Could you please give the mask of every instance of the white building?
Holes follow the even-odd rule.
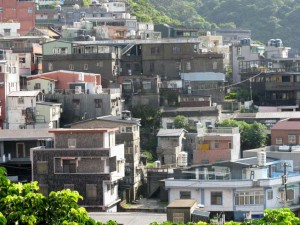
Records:
[[[7,129],[24,129],[47,128],[58,128],[61,111],[60,107],[61,103],[56,103],[44,102],[44,97],[40,91],[36,90],[37,91],[19,91],[11,92],[7,97],[7,104],[6,125]]]
[[[204,209],[214,214],[224,212],[227,220],[244,220],[247,214],[255,218],[261,217],[265,209],[272,209],[281,208],[285,206],[297,213],[300,208],[299,199],[299,186],[300,174],[293,172],[292,162],[288,161],[272,160],[266,160],[266,152],[259,152],[257,157],[248,158],[231,161],[226,161],[214,164],[209,166],[195,167],[181,171],[181,173],[175,173],[177,177],[165,179],[165,187],[168,191],[169,203],[176,199],[196,199],[198,204],[204,205]],[[283,182],[284,168],[284,161],[289,165],[286,182]],[[187,175],[194,177],[187,180]]]
[[[232,44],[230,47],[230,62],[232,69],[233,82],[239,82],[241,78],[240,79],[239,69],[240,71],[239,65],[240,61],[259,61],[264,52],[264,46],[259,45],[257,44],[253,44],[251,43],[251,39],[247,38],[240,41],[240,43],[236,44]],[[254,63],[252,67],[256,69],[260,66]]]
[[[2,22],[1,20],[0,27],[0,36],[20,36],[18,32],[18,31],[20,28],[20,23],[14,22]]]

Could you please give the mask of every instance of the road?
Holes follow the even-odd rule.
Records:
[[[105,223],[110,220],[114,220],[118,222],[119,224],[128,225],[150,225],[152,221],[153,222],[156,222],[161,223],[167,220],[167,217],[165,213],[149,213],[129,212],[125,212],[109,213],[95,212],[91,212],[90,211],[89,216],[97,221],[101,221],[101,222]]]

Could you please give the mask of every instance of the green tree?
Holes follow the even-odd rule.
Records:
[[[243,121],[232,120],[228,119],[218,123],[217,126],[220,127],[239,127],[239,131],[241,136],[241,149],[243,150],[257,148],[264,146],[267,142],[267,135],[266,130],[267,132],[267,127],[261,123],[255,122],[253,124],[249,124]]]
[[[82,198],[77,191],[65,190],[50,193],[49,197],[46,197],[40,193],[37,193],[38,189],[38,184],[35,182],[23,184],[19,183],[11,183],[6,176],[6,170],[0,166],[0,225],[5,224],[34,225],[43,225],[47,224],[52,225],[58,225],[62,224],[71,225],[99,225],[103,223],[97,222],[88,216],[86,209],[78,206],[78,200]]]
[[[174,126],[176,129],[181,128],[187,128],[189,124],[187,118],[181,115],[177,115],[179,116],[176,116],[173,123],[174,123]]]
[[[300,219],[297,217],[295,215],[289,208],[281,208],[279,209],[272,209],[274,210],[266,209],[264,212],[264,216],[262,219],[255,221],[253,221],[253,224],[258,225],[299,225],[300,223]]]

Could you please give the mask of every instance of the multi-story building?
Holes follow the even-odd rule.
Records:
[[[82,129],[91,129],[103,127],[116,128],[116,127],[120,129],[116,133],[116,144],[124,144],[125,158],[126,161],[125,166],[125,175],[124,179],[120,183],[120,191],[122,194],[125,193],[127,202],[130,202],[136,200],[138,191],[142,181],[143,174],[142,165],[140,161],[140,119],[131,117],[131,113],[128,111],[123,111],[120,116],[113,116],[111,115],[98,117],[94,119],[87,120],[71,124],[71,127],[75,129],[81,128]]]
[[[212,102],[217,103],[223,102],[225,93],[224,87],[225,81],[225,75],[224,73],[216,72],[185,72],[181,74],[181,79],[183,83],[183,89],[186,94],[210,95],[211,95],[212,101]],[[215,63],[215,66],[217,66],[217,63]]]
[[[37,75],[27,76],[27,85],[26,90],[40,90],[46,94],[63,93],[64,90],[66,94],[69,92],[76,93],[84,93],[93,94],[102,92],[101,79],[101,74],[88,73],[72,71],[58,70],[60,71],[54,71],[46,73],[42,73]]]
[[[7,112],[6,102],[8,94],[14,91],[19,91],[20,89],[20,80],[18,70],[19,72],[19,58],[17,54],[15,54],[10,50],[0,50],[0,105],[1,111],[0,122],[0,126],[3,130],[5,127]]]
[[[176,116],[181,115],[185,117],[188,121],[190,126],[194,126],[199,122],[205,126],[207,127],[212,126],[214,127],[216,123],[219,119],[221,113],[220,110],[219,106],[210,106],[208,107],[165,107],[161,108],[161,124],[162,128],[167,128],[169,129],[174,128],[174,120]]]
[[[117,205],[120,200],[118,193],[118,183],[124,176],[124,167],[125,163],[124,156],[124,144],[115,145],[115,131],[118,129],[108,128],[97,129],[59,129],[49,131],[54,134],[54,148],[39,147],[31,149],[32,162],[33,180],[38,181],[41,193],[47,195],[52,191],[57,191],[67,188],[78,191],[83,198],[79,204],[85,207],[100,211],[113,212],[117,212]]]
[[[158,159],[163,165],[168,164],[172,165],[176,167],[178,163],[179,159],[179,155],[183,150],[183,141],[185,134],[187,131],[183,129],[160,129],[158,133],[157,134],[157,147],[156,151]]]
[[[277,122],[271,129],[271,144],[274,145],[286,145],[291,146],[296,145],[300,145],[300,120],[299,118],[296,118],[292,119],[285,119]]]
[[[3,36],[13,36],[11,37],[19,36],[19,33],[18,32],[20,28],[20,23],[16,22],[2,22],[0,25],[0,35]]]
[[[258,68],[260,65],[255,64],[254,61],[258,61],[262,58],[264,51],[264,46],[256,44],[253,44],[250,38],[246,38],[239,41],[239,42],[235,43],[230,46],[230,63],[232,70],[232,78],[234,83],[239,82],[242,80],[240,74],[240,62],[243,61],[253,61],[253,63],[254,64],[248,65],[250,66],[254,69]]]
[[[37,147],[43,145],[47,146],[51,146],[53,142],[53,134],[48,132],[50,129],[20,129],[16,130],[4,129],[0,129],[0,166],[5,167],[7,171],[7,175],[12,181],[19,182],[30,182],[32,179],[31,167],[30,154],[30,148]]]
[[[117,70],[117,66],[119,62],[120,57],[120,53],[117,47],[102,44],[94,42],[70,42],[57,40],[57,41],[48,42],[43,44],[43,72],[49,72],[57,70],[66,70],[82,72],[87,73],[92,73],[101,74],[102,83],[103,87],[108,87],[111,81],[116,81]]]
[[[179,38],[175,39],[166,39],[146,41],[140,40],[129,43],[122,51],[121,70],[119,75],[132,75],[149,74],[160,75],[162,80],[177,80],[182,78],[181,74],[185,73],[200,72],[214,72],[218,73],[224,71],[223,62],[223,54],[217,53],[201,53],[200,50],[201,41],[197,38],[188,39],[188,41],[184,38]]]
[[[49,102],[45,102],[42,94],[40,90],[36,90],[34,91],[19,91],[11,92],[7,97],[6,110],[7,110],[5,127],[8,129],[14,129],[12,130],[21,129],[25,129],[48,128],[59,128],[60,124],[61,104],[57,103]]]
[[[48,41],[49,37],[42,35],[30,36],[8,37],[0,37],[0,48],[6,50],[12,50],[13,53],[18,54],[19,60],[18,59],[19,66],[19,70],[18,70],[22,80],[21,84],[21,88],[24,89],[23,85],[25,77],[29,75],[37,74],[42,72],[42,48],[41,43]]]
[[[292,58],[288,58],[288,52],[290,48],[284,47],[280,39],[271,39],[268,44],[264,53],[265,59],[251,60],[244,59],[239,62],[239,72],[241,75],[242,80],[247,80],[251,82],[244,82],[244,88],[245,84],[253,94],[253,98],[256,102],[257,105],[266,106],[293,106],[297,109],[300,101],[299,95],[300,89],[298,82],[300,80],[299,67],[300,59],[296,57]],[[294,110],[290,108],[289,110]]]
[[[131,75],[133,76],[120,76],[118,77],[118,81],[122,86],[122,95],[125,100],[125,103],[126,107],[130,108],[139,106],[144,105],[150,105],[154,107],[159,107],[160,105],[160,95],[159,91],[160,83],[160,77],[157,75],[151,75],[147,76],[135,75],[137,76]]]
[[[197,135],[195,138],[196,147],[193,152],[193,164],[212,164],[220,161],[235,160],[239,159],[241,154],[240,149],[240,135],[238,127],[232,128],[219,127],[217,128],[204,128],[201,124],[197,124]]]
[[[19,22],[21,26],[20,27],[19,34],[24,35],[28,33],[30,31],[35,27],[35,1],[33,0],[13,0],[9,1],[5,0],[1,0],[0,3],[1,21],[3,22],[12,21]],[[7,30],[8,33],[11,30]]]
[[[287,164],[280,160],[275,160],[267,159],[265,152],[259,152],[257,157],[247,158],[222,162],[204,166],[190,167],[174,172],[174,177],[165,179],[165,188],[168,190],[169,202],[179,199],[196,199],[198,204],[203,205],[205,210],[210,212],[211,216],[225,214],[226,220],[244,221],[246,215],[253,219],[262,217],[265,209],[276,209],[284,207],[290,207],[297,215],[300,207],[298,195],[299,189],[299,173],[295,172],[293,167],[289,167],[289,173],[285,174]],[[286,176],[287,180],[283,182],[283,178],[281,178]]]

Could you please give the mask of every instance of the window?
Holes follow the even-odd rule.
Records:
[[[76,148],[76,139],[74,138],[69,138],[68,141],[68,148]]]
[[[97,199],[97,185],[95,184],[86,184],[86,198],[89,199]]]
[[[213,70],[216,70],[217,68],[217,62],[213,62]]]
[[[222,205],[222,192],[211,192],[211,205]]]
[[[61,47],[61,54],[67,54],[67,48],[63,47],[62,49]]]
[[[186,70],[189,71],[191,70],[191,62],[187,61],[189,62],[186,62]]]
[[[231,149],[232,149],[232,143],[230,141],[228,144],[228,148]]]
[[[276,138],[276,145],[282,145],[283,143],[283,139],[281,138]]]
[[[80,109],[80,100],[78,99],[73,99],[73,108],[76,109]]]
[[[11,29],[4,29],[4,36],[10,36],[11,33]]]
[[[288,144],[292,145],[295,144],[296,144],[296,135],[288,135]]]
[[[151,62],[150,65],[150,70],[149,68],[150,72],[155,72],[155,66],[154,62]]]
[[[35,83],[34,87],[34,91],[35,90],[41,89],[41,84],[39,83]]]
[[[293,201],[294,199],[295,190],[292,188],[287,188],[287,193],[286,195],[284,189],[285,188],[281,188],[280,190],[281,196],[281,200],[284,201],[286,197],[287,194],[287,199],[286,201]]]
[[[202,161],[201,159],[201,164],[209,164],[209,160],[203,159]]]
[[[28,9],[28,13],[31,14],[32,14],[33,9],[30,7]]]
[[[48,69],[49,71],[53,71],[53,63],[50,63],[49,61],[48,65]]]
[[[272,200],[273,198],[273,190],[268,190],[267,193],[267,200]]]
[[[242,48],[241,47],[237,47],[237,54],[238,56],[242,55]]]
[[[160,51],[159,47],[151,47],[151,55],[157,55],[161,52]]]
[[[151,88],[151,81],[144,81],[142,82],[143,86],[143,89],[148,90],[152,89]]]
[[[76,173],[77,169],[77,163],[76,159],[62,159],[63,163],[63,173]]]
[[[254,191],[250,192],[236,192],[235,195],[235,205],[260,205],[264,204],[264,195],[263,191]],[[269,193],[268,196],[269,198]]]
[[[219,147],[219,142],[217,141],[215,141],[214,145],[215,149],[218,149]]]
[[[96,99],[94,100],[95,102],[95,108],[102,108],[102,99]]]
[[[16,143],[16,154],[17,158],[22,158],[26,157],[25,148],[25,144],[23,143]]]
[[[98,61],[100,62],[97,62],[96,66],[99,67],[103,67],[103,61]]]
[[[172,48],[173,54],[177,54],[181,53],[181,48],[176,46]]]
[[[69,70],[74,70],[74,64],[69,64]]]
[[[191,192],[189,191],[180,191],[180,199],[191,199]]]
[[[48,161],[37,161],[37,174],[42,175],[44,174],[48,174]]]
[[[22,97],[18,97],[18,104],[24,104],[24,98]]]
[[[84,64],[84,70],[88,70],[88,64]]]

